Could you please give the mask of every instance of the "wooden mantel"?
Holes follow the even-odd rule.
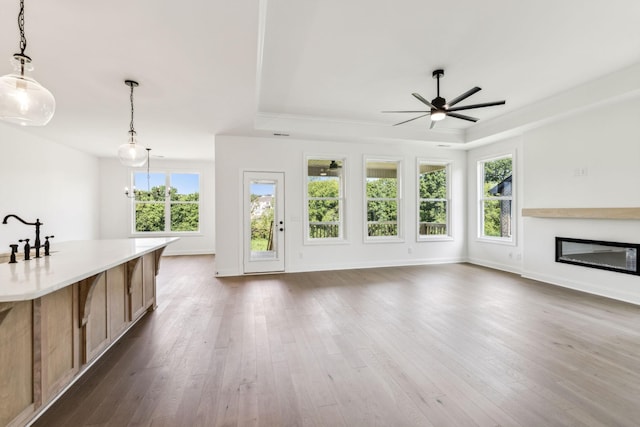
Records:
[[[522,217],[555,218],[578,219],[604,219],[627,220],[640,220],[640,208],[636,207],[627,207],[623,208],[522,208]]]

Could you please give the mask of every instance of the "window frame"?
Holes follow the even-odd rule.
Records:
[[[517,220],[516,216],[517,212],[516,207],[516,156],[515,152],[507,152],[482,158],[477,160],[477,188],[476,186],[477,201],[476,205],[477,209],[477,231],[476,240],[488,243],[502,244],[512,246],[516,244]],[[507,158],[511,159],[511,196],[497,196],[489,198],[484,196],[484,167],[485,163],[501,160]],[[511,235],[508,237],[490,236],[484,235],[484,202],[488,200],[495,201],[503,201],[507,200],[511,202],[511,229],[510,227]]]
[[[172,201],[169,192],[165,191],[164,201],[139,201],[134,197],[130,197],[130,236],[134,237],[149,236],[159,237],[168,236],[202,236],[202,190],[203,184],[201,171],[160,169],[156,170],[130,169],[130,188],[135,188],[135,174],[163,174],[165,189],[170,189],[172,175],[189,174],[198,176],[198,192],[199,196],[197,201],[182,202],[178,201]],[[165,230],[161,231],[136,231],[136,206],[141,203],[164,204],[164,220]],[[171,226],[171,204],[197,204],[198,208],[198,229],[194,231],[167,231]]]
[[[309,154],[304,156],[304,161],[303,168],[304,172],[303,195],[304,234],[303,245],[318,245],[347,243],[346,216],[347,203],[346,192],[347,158],[342,155],[317,155]],[[339,196],[336,198],[310,198],[308,191],[309,177],[308,166],[310,160],[330,161],[334,160],[342,163],[341,172],[339,176]],[[310,200],[337,200],[338,202],[338,212],[339,216],[338,223],[339,230],[338,237],[332,237],[310,238],[309,204]]]
[[[393,243],[404,242],[403,199],[403,159],[398,157],[372,156],[363,156],[363,221],[363,239],[364,243]],[[372,162],[396,163],[396,199],[385,198],[381,198],[382,201],[396,201],[396,221],[397,235],[391,236],[369,236],[368,231],[369,227],[368,214],[368,203],[371,199],[367,196],[367,165]]]
[[[451,225],[451,179],[452,161],[448,160],[434,160],[426,158],[417,158],[416,163],[416,242],[453,240]],[[438,235],[420,235],[420,209],[422,201],[444,201],[446,204],[446,234]],[[446,177],[445,186],[446,196],[444,199],[440,198],[421,198],[420,191],[420,169],[422,165],[444,166],[446,171]]]

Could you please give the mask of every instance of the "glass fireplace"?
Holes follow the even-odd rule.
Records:
[[[637,264],[637,258],[640,248],[640,244],[578,239],[561,237],[556,237],[556,262],[565,263],[635,275],[640,275]]]

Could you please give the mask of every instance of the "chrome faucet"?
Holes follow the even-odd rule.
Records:
[[[40,250],[41,246],[40,237],[40,226],[43,225],[38,218],[35,223],[31,223],[27,222],[21,218],[14,214],[9,214],[4,217],[2,224],[7,224],[8,218],[12,217],[16,219],[26,225],[31,225],[35,226],[36,231],[35,232],[35,240],[34,244],[35,252],[35,258],[40,258]]]

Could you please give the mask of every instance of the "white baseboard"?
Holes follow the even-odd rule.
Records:
[[[474,258],[468,258],[467,261],[469,263],[494,269],[508,272],[516,274],[521,274],[522,270],[519,268],[512,265],[505,264]]]
[[[432,265],[458,263],[466,262],[466,259],[462,257],[457,257],[453,258],[423,259],[399,260],[390,260],[383,263],[377,261],[353,263],[322,265],[306,265],[289,268],[285,271],[280,273],[286,274],[289,273],[297,273],[321,271],[344,270],[372,268],[379,268],[405,266],[426,265]],[[215,277],[225,277],[242,276],[245,274],[234,270],[218,270]],[[264,273],[267,274],[274,274],[272,273]]]
[[[454,257],[456,258],[421,259],[399,260],[390,260],[383,263],[379,261],[325,265],[309,265],[288,269],[286,273],[295,273],[317,271],[344,270],[356,269],[375,268],[406,266],[447,264],[464,262],[467,260],[461,257]]]
[[[571,280],[564,277],[560,277],[542,274],[528,271],[525,271],[520,275],[524,278],[535,280],[554,285],[579,291],[595,295],[613,299],[637,305],[640,305],[640,297],[634,296],[630,296],[625,293],[621,293],[611,289],[605,289],[599,288],[590,283]]]

